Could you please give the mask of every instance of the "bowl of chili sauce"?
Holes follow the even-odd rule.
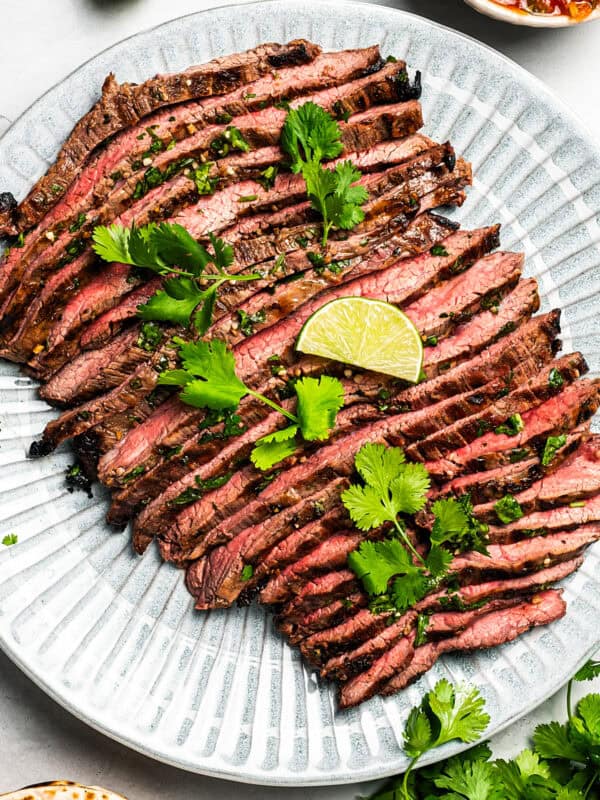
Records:
[[[506,22],[534,27],[565,27],[600,18],[600,0],[466,0],[466,2],[477,10],[492,17]]]

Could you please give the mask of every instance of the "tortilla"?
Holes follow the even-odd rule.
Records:
[[[100,787],[89,787],[67,781],[57,781],[28,787],[12,792],[0,795],[0,800],[128,800],[122,796]]]

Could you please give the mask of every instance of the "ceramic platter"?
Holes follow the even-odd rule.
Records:
[[[37,398],[35,385],[4,362],[0,366],[0,534],[17,533],[20,543],[0,550],[0,646],[29,676],[56,700],[98,730],[150,756],[192,771],[253,783],[281,785],[335,784],[376,778],[403,770],[407,764],[400,738],[408,710],[441,675],[480,686],[491,714],[490,734],[501,729],[552,694],[595,646],[600,612],[600,548],[591,549],[582,570],[564,583],[569,609],[566,619],[489,653],[446,658],[412,688],[387,700],[375,699],[347,713],[337,713],[333,688],[319,682],[275,633],[270,620],[258,607],[195,614],[180,571],[161,563],[152,547],[142,559],[132,554],[128,532],[116,535],[103,523],[108,499],[97,486],[92,499],[65,491],[64,472],[72,458],[67,449],[43,460],[27,461],[26,450],[54,412]],[[455,214],[466,228],[503,222],[502,247],[527,252],[527,273],[539,278],[544,309],[562,307],[564,348],[582,350],[595,376],[600,371],[600,154],[591,139],[537,80],[496,53],[471,40],[419,17],[371,5],[285,1],[216,9],[183,18],[125,40],[91,60],[36,102],[0,139],[0,186],[22,196],[53,158],[71,127],[96,99],[105,74],[114,70],[119,80],[141,81],[158,72],[174,71],[264,42],[306,37],[332,50],[376,44],[423,72],[426,133],[439,141],[451,140],[459,153],[474,163],[475,183],[467,204]]]

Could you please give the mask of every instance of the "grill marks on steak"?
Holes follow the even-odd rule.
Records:
[[[90,279],[95,257],[90,248],[54,273],[54,261],[61,256],[70,239],[66,233],[53,247],[26,269],[17,287],[5,302],[1,311],[8,325],[7,333],[14,332],[9,344],[2,352],[4,356],[13,360],[27,359],[34,347],[43,340],[65,301]],[[207,235],[209,231],[217,233],[232,223],[238,216],[296,202],[305,197],[304,183],[299,176],[279,175],[271,189],[265,190],[262,185],[253,181],[238,183],[211,196],[203,197],[196,203],[171,217],[170,221],[184,225],[197,238]],[[355,123],[353,118],[343,125],[342,139],[350,141],[350,151],[358,143],[365,147],[396,134],[413,133],[422,123],[420,105],[413,101],[385,110],[378,108],[366,113]],[[156,217],[163,218],[173,212],[168,206],[172,197],[187,198],[196,192],[194,182],[184,176],[154,189],[115,219],[112,204],[108,203],[104,212],[96,214],[94,224],[111,220],[127,226],[133,223],[143,225]],[[19,312],[51,272],[52,276],[23,320]],[[360,181],[368,186],[380,186],[373,176],[366,175]],[[388,180],[392,186],[399,177],[391,170]],[[78,241],[86,241],[89,231],[78,235]],[[256,197],[251,201],[240,203],[240,197]],[[10,325],[18,325],[16,332]],[[281,126],[280,119],[277,137]]]
[[[443,653],[455,651],[468,651],[488,648],[511,641],[534,626],[546,625],[564,616],[567,608],[560,591],[548,590],[506,609],[497,610],[477,618],[458,635],[436,642],[432,642],[415,648],[410,638],[402,639],[392,652],[393,656],[386,654],[371,667],[369,671],[350,680],[340,688],[340,708],[349,708],[378,693],[385,695],[392,694],[405,687],[430,668]]]
[[[101,99],[77,124],[63,146],[54,164],[36,184],[14,214],[14,223],[19,230],[25,230],[42,218],[56,203],[60,195],[53,187],[59,186],[63,192],[69,186],[88,157],[96,147],[118,132],[133,125],[156,109],[191,99],[224,94],[276,69],[310,62],[321,52],[319,47],[303,40],[297,40],[285,45],[269,44],[235,55],[217,59],[203,66],[191,68],[180,74],[157,76],[142,84],[118,84],[112,74],[105,80]]]
[[[423,461],[443,458],[448,451],[457,449],[506,421],[513,414],[527,411],[555,395],[559,391],[551,381],[552,370],[558,370],[565,385],[570,384],[589,371],[587,364],[581,353],[574,353],[560,358],[542,371],[535,369],[531,372],[532,377],[517,387],[513,379],[510,386],[504,386],[505,391],[498,390],[499,396],[495,402],[482,409],[486,399],[482,397],[478,410],[475,403],[470,409],[479,413],[465,414],[453,424],[446,427],[439,425],[434,433],[406,448],[406,454],[410,459]]]
[[[513,436],[502,433],[491,432],[483,435],[441,459],[426,463],[427,470],[437,479],[451,479],[461,473],[495,466],[499,460],[495,454],[510,453],[546,440],[548,436],[566,433],[592,416],[600,404],[600,381],[583,379],[565,387],[561,392],[536,407],[522,413],[523,430]]]
[[[600,403],[597,382],[578,379],[588,370],[580,353],[552,361],[558,349],[559,312],[528,319],[540,305],[535,280],[520,281],[523,256],[498,251],[498,227],[459,233],[450,221],[427,212],[440,204],[462,204],[472,173],[448,143],[439,145],[416,131],[423,123],[417,86],[411,88],[404,64],[383,64],[376,49],[324,55],[293,42],[286,50],[290,66],[266,67],[269,55],[241,54],[253,64],[222,80],[219,97],[208,83],[172,107],[136,109],[130,124],[92,152],[63,185],[63,194],[27,238],[0,266],[0,297],[5,353],[48,381],[42,395],[59,407],[80,403],[48,426],[39,452],[73,437],[87,468],[116,490],[108,519],[117,525],[135,516],[134,545],[140,553],[156,535],[162,556],[187,568],[186,582],[199,610],[259,600],[278,609],[277,626],[325,676],[342,682],[341,707],[405,686],[446,651],[496,645],[565,612],[559,593],[544,590],[579,567],[584,549],[600,539],[598,441],[586,422]],[[159,286],[121,264],[104,265],[100,279],[88,239],[94,224],[115,220],[125,225],[169,218],[185,225],[199,241],[219,230],[235,249],[234,271],[257,268],[263,275],[256,283],[223,286],[210,335],[221,335],[234,348],[238,373],[251,387],[275,399],[285,395],[289,376],[336,374],[342,378],[346,402],[328,443],[304,443],[272,473],[260,474],[248,460],[254,441],[284,424],[280,416],[249,396],[232,419],[184,406],[169,388],[157,388],[157,374],[176,364],[170,328],[155,353],[143,350],[135,308]],[[359,580],[346,566],[348,555],[368,536],[352,527],[339,495],[354,478],[354,454],[367,441],[405,447],[409,458],[425,461],[435,479],[429,497],[469,492],[478,517],[491,523],[489,553],[455,553],[447,582],[398,619],[392,612],[373,614]],[[325,302],[349,294],[386,300],[408,312],[427,344],[424,362],[425,379],[416,387],[358,370],[343,376],[344,366],[293,352],[301,324]],[[346,121],[340,122],[345,152],[362,172],[361,182],[369,191],[364,221],[349,234],[334,230],[325,253],[319,246],[321,224],[307,201],[302,178],[287,173],[278,141],[286,114],[278,98],[296,106],[310,98]],[[154,142],[151,170],[163,170],[185,158],[212,159],[211,145],[230,119],[254,149],[216,159],[209,166],[219,190],[200,199],[191,177],[181,172],[143,195],[146,149]],[[494,502],[507,492],[516,495],[526,516],[509,525],[498,526]],[[567,439],[548,466],[540,462],[546,437],[560,433]],[[514,437],[491,432],[515,413],[522,416],[526,428]],[[245,338],[237,325],[240,311],[265,316]],[[414,542],[425,552],[429,515],[415,518]],[[269,165],[280,166],[274,185],[265,189],[256,178]],[[415,638],[420,613],[426,615],[425,644],[416,645]],[[269,356],[277,355],[284,374],[271,375]],[[66,261],[74,237],[84,251]],[[553,369],[562,375],[560,393],[549,379]],[[126,87],[125,100],[129,102],[139,87]]]

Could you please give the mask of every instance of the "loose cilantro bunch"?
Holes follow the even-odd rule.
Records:
[[[364,541],[348,558],[348,564],[362,582],[365,589],[372,599],[371,609],[375,611],[390,610],[402,612],[423,598],[447,576],[453,551],[476,549],[485,553],[485,536],[488,528],[474,519],[469,498],[437,500],[431,508],[434,518],[429,550],[425,558],[416,550],[406,530],[406,516],[414,515],[425,507],[431,478],[423,464],[407,463],[402,448],[367,443],[356,455],[355,466],[364,483],[351,485],[340,497],[356,526],[363,531],[375,530],[385,524],[393,525],[394,535],[377,541]]]
[[[327,376],[300,379],[294,385],[297,398],[296,414],[292,414],[269,398],[249,388],[236,374],[234,356],[222,340],[188,342],[176,337],[182,369],[166,371],[159,376],[158,384],[183,387],[179,397],[183,402],[195,407],[219,411],[236,409],[243,397],[250,395],[279,412],[292,423],[288,427],[258,440],[251,454],[251,460],[260,470],[266,470],[296,451],[299,436],[308,441],[326,440],[335,425],[336,417],[344,401],[343,386],[337,379]]]
[[[371,796],[370,800],[433,800],[440,797],[449,800],[600,800],[600,694],[591,694],[583,698],[573,712],[570,699],[573,681],[582,681],[600,677],[600,662],[590,661],[574,677],[568,687],[568,721],[564,724],[553,722],[537,726],[533,736],[533,749],[526,749],[510,761],[501,760],[491,761],[491,751],[486,744],[478,744],[469,751],[415,772],[414,767],[423,755],[439,745],[455,740],[467,743],[476,741],[484,732],[490,720],[484,709],[484,702],[476,689],[454,688],[446,681],[439,682],[434,689],[426,694],[420,706],[412,709],[406,725],[404,737],[405,751],[412,760],[404,776],[392,779],[385,788]]]
[[[126,228],[120,225],[98,226],[93,231],[93,249],[105,261],[129,264],[138,268],[148,269],[164,277],[163,288],[157,291],[145,304],[138,306],[138,315],[146,321],[160,321],[178,324],[188,327],[192,324],[201,336],[211,325],[218,290],[226,281],[248,281],[260,278],[258,274],[229,274],[226,270],[233,262],[233,248],[221,239],[209,234],[211,249],[207,249],[195,240],[185,228],[177,224],[166,223],[156,224],[152,223],[147,226]],[[213,271],[206,272],[208,265],[213,266]]]
[[[343,149],[340,126],[332,116],[319,106],[310,101],[288,112],[282,131],[280,143],[282,150],[289,156],[293,173],[302,173],[306,185],[307,193],[313,207],[323,218],[323,230],[322,245],[326,246],[332,226],[349,231],[364,219],[362,207],[368,196],[367,190],[355,183],[362,177],[360,172],[349,160],[339,164],[333,169],[325,168],[321,162],[340,156]]]

